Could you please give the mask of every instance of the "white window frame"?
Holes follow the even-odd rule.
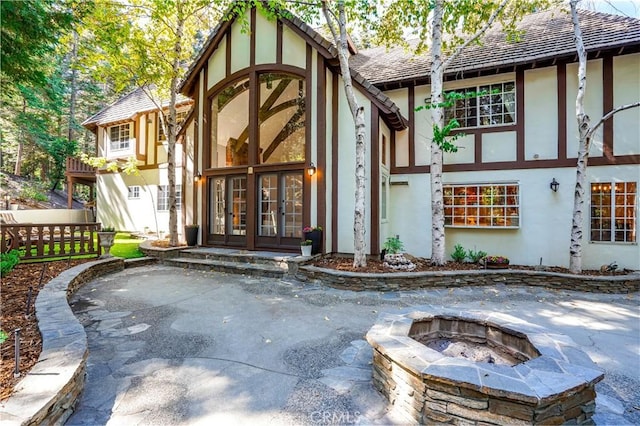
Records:
[[[131,145],[131,132],[130,123],[127,123],[108,127],[108,131],[109,143],[110,151],[124,151],[130,149]]]
[[[460,228],[495,229],[518,229],[521,225],[521,212],[520,203],[521,195],[519,182],[508,182],[470,183],[443,184],[445,223],[445,227]],[[516,193],[508,192],[515,189]]]
[[[517,111],[516,88],[515,80],[484,84],[452,90],[447,92],[463,93],[461,94],[474,92],[477,93],[487,92],[488,94],[456,100],[452,107],[445,108],[445,122],[448,122],[455,118],[459,123],[461,128],[476,128],[506,126],[513,126],[517,124]],[[507,118],[512,121],[505,122]]]
[[[140,193],[141,187],[138,185],[134,185],[132,186],[128,186],[128,199],[131,200],[135,200],[140,199]]]
[[[157,211],[162,212],[169,210],[169,185],[158,185],[157,190],[157,202],[156,200]],[[182,191],[181,184],[176,184],[176,210],[181,211],[181,193]]]
[[[625,244],[637,244],[638,212],[638,182],[629,181],[627,182],[593,182],[590,186],[590,209],[589,232],[589,242],[594,243]],[[601,213],[603,209],[608,209],[609,214],[605,216]],[[607,204],[605,197],[610,197]],[[603,238],[608,234],[608,239]],[[599,237],[594,239],[595,235]]]

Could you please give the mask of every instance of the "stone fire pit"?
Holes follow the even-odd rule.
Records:
[[[421,308],[398,314],[383,314],[367,334],[367,339],[374,349],[373,378],[375,387],[386,396],[395,409],[420,423],[440,423],[465,424],[479,422],[490,424],[592,424],[591,417],[595,409],[595,384],[604,378],[604,374],[568,336],[553,333],[543,328],[504,314],[493,314],[479,311],[465,312]]]

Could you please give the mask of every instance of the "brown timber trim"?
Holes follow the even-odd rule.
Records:
[[[226,39],[225,66],[225,74],[227,78],[231,75],[231,59],[232,55],[231,36],[231,27],[229,27],[226,32]]]
[[[339,85],[338,75],[334,72],[332,75],[332,126],[332,161],[331,165],[332,171],[332,188],[331,192],[332,196],[332,211],[331,215],[332,231],[332,247],[331,251],[334,253],[338,253],[338,166],[338,137],[339,133],[338,110],[339,106],[338,97],[338,83]]]
[[[280,64],[262,64],[252,67],[237,71],[220,81],[208,90],[206,92],[205,97],[210,98],[232,83],[245,78],[249,78],[253,72],[261,72],[265,71],[272,72],[279,72],[286,73],[301,77],[306,78],[307,74],[306,70],[295,66]]]
[[[255,7],[251,9],[250,16],[250,21],[251,19],[250,26],[250,65],[251,67],[255,66],[255,62],[256,36],[256,9]]]
[[[282,64],[283,48],[283,22],[279,19],[277,19],[276,24],[276,64]]]
[[[151,140],[156,141],[153,143],[154,155],[154,161],[150,164],[154,164],[156,165],[160,164],[159,162],[158,151],[158,147],[159,143],[158,139],[159,135],[157,130],[159,125],[159,121],[160,117],[158,112],[155,112],[155,120],[151,129],[153,133],[154,138]]]
[[[201,168],[199,162],[199,144],[200,142],[198,136],[200,115],[199,117],[199,106],[202,101],[200,93],[200,78],[198,78],[195,87],[196,93],[194,107],[194,120],[193,159],[194,175],[201,174]],[[193,203],[192,207],[193,211],[193,220],[196,225],[198,222],[198,187],[204,184],[204,178],[202,178],[197,182],[194,181],[192,199]],[[207,67],[205,67],[205,88],[207,85]],[[209,204],[204,202],[205,198],[202,198],[203,204],[203,211],[205,210],[204,206]],[[186,149],[183,153],[183,157],[187,158]],[[204,113],[203,115],[203,121],[206,120]],[[204,230],[203,225],[199,229]],[[185,139],[187,136],[187,132],[185,132]],[[188,147],[188,143],[184,145]]]
[[[558,160],[567,160],[567,91],[566,68],[566,63],[562,62],[562,63],[557,64],[557,83],[558,133],[558,137],[557,156]]]
[[[415,166],[416,162],[415,135],[415,89],[413,86],[408,88],[408,106],[409,134],[409,139],[408,143],[409,147],[409,157],[408,159],[409,167]]]
[[[371,198],[370,231],[370,254],[374,255],[379,253],[380,227],[379,209],[380,187],[380,155],[379,138],[380,128],[379,109],[371,102],[371,180],[370,178],[371,186],[370,193]]]
[[[477,131],[474,135],[474,161],[477,165],[478,164],[482,163],[482,133]]]
[[[516,71],[516,110],[517,108],[516,117],[516,161],[521,162],[525,161],[525,88],[524,69],[519,67]]]
[[[390,128],[390,165],[389,169],[390,173],[391,174],[395,173],[398,168],[396,166],[396,131]],[[410,123],[410,125],[409,129],[411,129],[412,123]]]
[[[306,59],[305,82],[305,168],[310,165],[312,154],[311,148],[312,126],[311,127],[312,119],[313,91],[311,86],[313,70],[312,67],[313,52],[310,46],[306,43]],[[313,176],[309,176],[303,169],[303,226],[312,225],[311,222],[311,187]]]
[[[613,75],[613,56],[607,56],[603,58],[603,116],[614,109],[614,98]],[[612,118],[603,122],[603,155],[606,157],[613,157],[614,153],[614,120]]]
[[[326,171],[326,91],[326,68],[324,58],[320,55],[316,53],[317,63],[316,71],[317,75],[317,106],[316,134],[317,142],[317,171],[316,175],[317,189],[317,224],[326,230],[326,204],[327,192]],[[323,251],[326,251],[326,235],[323,231],[322,236],[322,245]]]

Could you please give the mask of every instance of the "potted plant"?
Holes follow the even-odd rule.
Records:
[[[491,256],[485,256],[484,260],[485,268],[488,269],[504,269],[508,268],[510,262],[508,258],[504,256],[489,255]]]
[[[116,233],[114,227],[102,227],[100,231],[98,231],[98,237],[99,245],[103,248],[104,252],[100,257],[105,258],[111,257],[110,250],[114,243]]]
[[[305,226],[303,229],[303,235],[305,240],[312,240],[312,254],[316,254],[321,253],[322,249],[322,227],[318,226]]]
[[[185,225],[185,236],[186,242],[188,246],[196,246],[197,244],[199,228],[199,225],[195,224],[191,224],[193,225]]]
[[[301,241],[301,250],[302,256],[309,257],[312,255],[312,247],[313,241],[309,239],[308,239]]]

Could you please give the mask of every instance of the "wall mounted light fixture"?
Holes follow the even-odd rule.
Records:
[[[5,194],[3,198],[5,202],[5,210],[9,210],[10,206],[10,204],[11,196],[9,194]]]
[[[200,173],[196,173],[198,174],[194,175],[194,182],[197,183],[201,180],[202,176]]]
[[[316,168],[313,162],[311,162],[309,166],[306,170],[307,170],[307,174],[310,176],[313,176],[316,172]]]
[[[550,188],[555,192],[557,192],[559,185],[560,185],[559,182],[557,182],[555,178],[553,178],[551,183],[550,184]]]

